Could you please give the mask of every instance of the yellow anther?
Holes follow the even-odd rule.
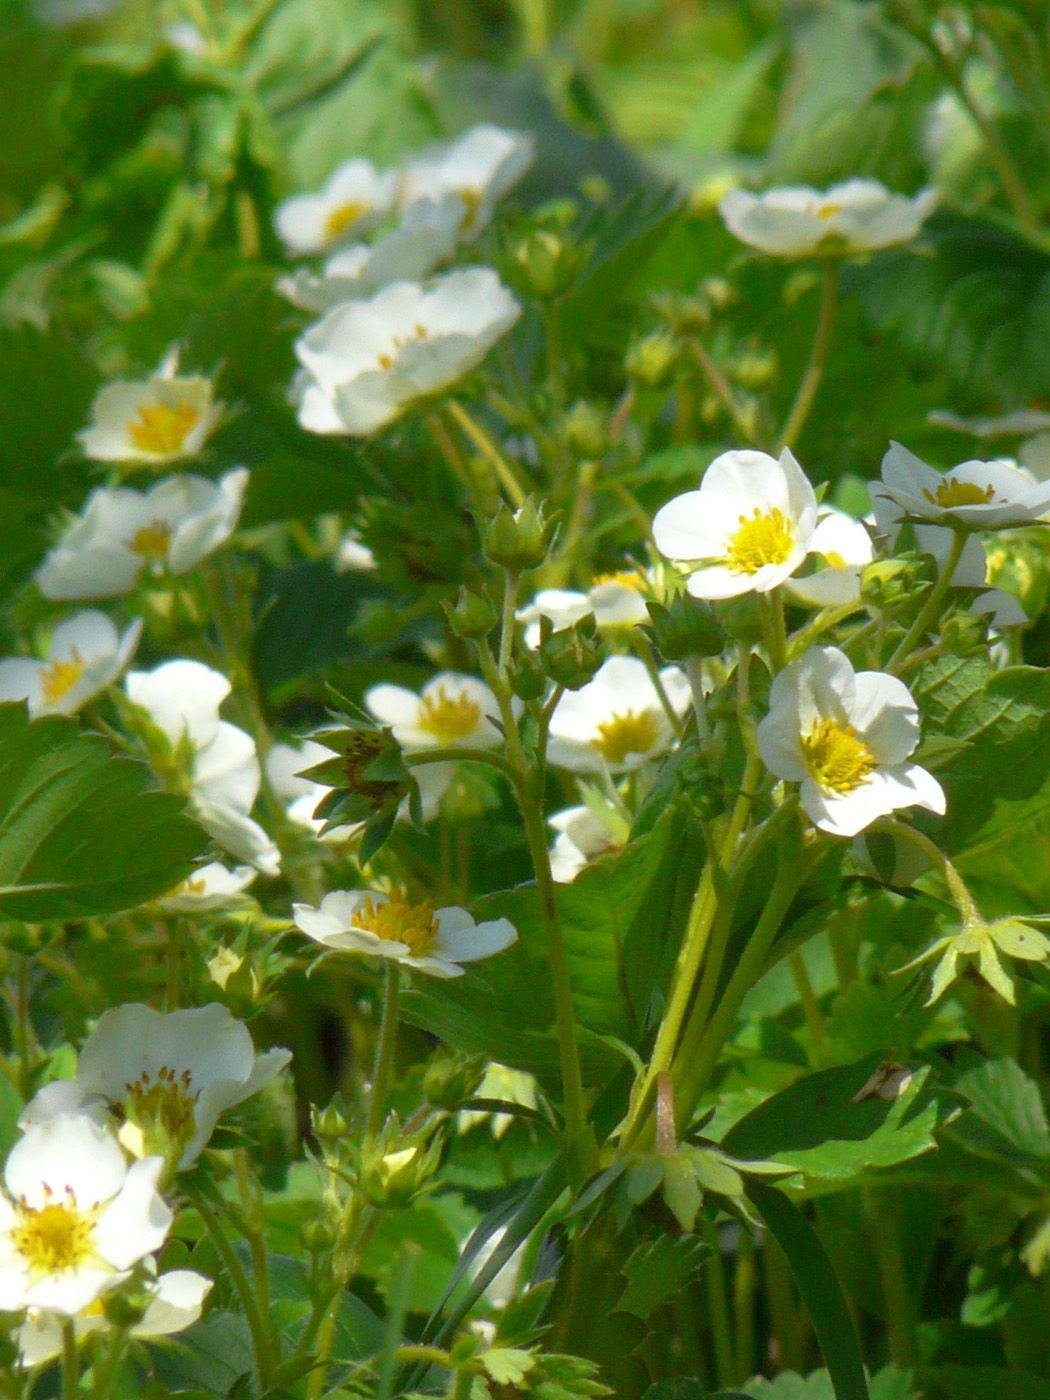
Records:
[[[75,646],[67,659],[55,659],[47,666],[39,668],[42,692],[45,702],[51,706],[61,699],[74,685],[85,669],[86,663]]]
[[[142,451],[164,454],[180,451],[188,434],[200,420],[200,413],[188,402],[180,399],[173,405],[162,402],[140,405],[137,418],[128,423],[128,436],[135,447]]]
[[[806,762],[814,779],[823,790],[837,793],[846,793],[860,785],[872,770],[874,761],[869,749],[855,734],[851,726],[840,727],[828,718],[822,721],[815,721],[809,734],[801,736],[801,743]]]
[[[728,567],[738,573],[754,574],[766,565],[783,563],[790,554],[794,545],[794,535],[790,524],[776,506],[765,514],[756,507],[751,518],[741,514],[739,518],[739,528],[729,539],[726,560]]]
[[[481,717],[481,712],[479,704],[463,692],[450,695],[443,684],[439,684],[421,698],[418,721],[419,726],[443,743],[453,743],[473,733]]]
[[[22,1221],[11,1233],[15,1248],[33,1271],[52,1274],[74,1269],[94,1252],[92,1242],[93,1214],[80,1212],[77,1208],[75,1196],[68,1190],[65,1204],[50,1201],[39,1209],[32,1209],[22,1204]]]
[[[369,895],[351,918],[351,926],[371,932],[384,941],[399,942],[407,945],[413,955],[420,956],[426,951],[438,931],[433,906],[429,901],[414,905],[396,896],[377,903]]]
[[[162,521],[155,521],[137,530],[128,542],[132,550],[149,560],[161,561],[165,559],[168,551],[172,532],[171,526]]]
[[[951,477],[947,477],[938,484],[935,495],[923,487],[923,494],[931,503],[946,509],[951,507],[986,504],[992,500],[994,489],[991,484],[981,487],[974,483],[966,482]]]
[[[598,738],[593,742],[606,761],[612,764],[620,764],[631,754],[646,755],[653,747],[659,735],[657,720],[651,711],[642,711],[639,715],[629,710],[621,715],[615,715],[597,726]]]
[[[366,202],[350,200],[337,205],[326,216],[323,227],[323,237],[325,242],[331,242],[337,239],[349,228],[370,212],[370,207]]]

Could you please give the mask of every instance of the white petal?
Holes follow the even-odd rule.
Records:
[[[93,1234],[98,1253],[120,1270],[125,1268],[162,1246],[174,1217],[157,1190],[164,1165],[162,1158],[150,1157],[134,1162],[129,1169],[122,1189],[98,1219]]]

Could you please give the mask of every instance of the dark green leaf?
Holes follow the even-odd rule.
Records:
[[[686,1234],[676,1237],[665,1235],[640,1245],[627,1260],[623,1270],[627,1285],[616,1306],[617,1311],[630,1312],[644,1321],[695,1276],[710,1250],[698,1237]]]
[[[1007,1160],[1020,1165],[1033,1160],[1045,1162],[1050,1156],[1050,1138],[1045,1107],[1038,1086],[1013,1059],[998,1058],[963,1072],[955,1082],[954,1088],[970,1101],[970,1110],[953,1123],[952,1135],[971,1151]]]

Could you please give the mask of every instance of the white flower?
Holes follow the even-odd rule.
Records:
[[[121,637],[110,617],[90,609],[59,623],[53,632],[46,657],[41,661],[19,658],[0,659],[0,700],[27,700],[31,718],[44,714],[71,714],[119,678],[136,648],[142,629],[142,620],[137,618]]]
[[[521,308],[491,269],[478,267],[453,272],[425,286],[411,282],[395,282],[368,300],[353,300],[337,306],[296,341],[295,351],[306,372],[298,379],[298,420],[303,427],[317,433],[368,435],[396,418],[412,401],[444,388],[477,366],[495,342],[517,321]]]
[[[571,883],[590,861],[609,851],[618,849],[626,843],[629,832],[623,817],[609,807],[600,815],[587,806],[575,806],[554,814],[548,819],[548,823],[558,834],[550,851],[552,878],[559,883]]]
[[[473,239],[490,220],[496,202],[519,181],[534,159],[535,143],[531,137],[483,123],[472,128],[450,144],[436,148],[409,164],[402,176],[399,197],[402,207],[408,208],[420,200],[442,201],[453,195],[459,205],[459,230],[464,238]]]
[[[399,226],[370,245],[358,243],[336,253],[325,262],[320,276],[302,268],[280,279],[276,289],[296,306],[321,315],[344,301],[369,297],[394,282],[416,282],[426,277],[440,264],[452,257],[462,216],[462,205],[454,196],[439,201],[421,200],[406,211]]]
[[[493,747],[501,742],[501,733],[493,722],[499,718],[498,702],[488,686],[473,677],[444,671],[427,683],[419,696],[404,687],[387,684],[376,685],[364,694],[364,705],[381,724],[390,726],[400,747],[408,751],[448,746],[475,748]]]
[[[770,711],[758,726],[757,743],[762,760],[774,775],[789,782],[799,782],[802,806],[815,825],[836,835],[851,837],[882,816],[902,807],[921,806],[940,814],[945,810],[945,796],[937,780],[921,766],[906,762],[919,740],[919,712],[905,684],[895,677],[876,671],[855,672],[845,653],[833,647],[813,647],[775,676],[770,693]]]
[[[784,449],[778,460],[755,450],[736,450],[722,454],[709,465],[698,490],[674,498],[655,515],[652,532],[658,549],[668,559],[692,568],[686,588],[696,597],[711,599],[733,597],[748,591],[768,592],[786,580],[800,566],[810,548],[817,518],[815,493],[789,449]]]
[[[822,192],[806,187],[784,187],[756,194],[740,189],[728,190],[719,203],[719,212],[730,232],[743,242],[772,255],[799,257],[814,253],[867,253],[914,239],[936,204],[936,192],[927,188],[911,199],[891,192],[874,179],[852,179]]]
[[[158,909],[172,913],[198,913],[227,907],[237,901],[238,896],[252,884],[258,872],[250,866],[238,866],[232,871],[219,862],[213,862],[199,868],[166,895],[153,901]]]
[[[363,543],[357,531],[351,529],[343,536],[338,545],[332,562],[335,573],[372,571],[379,566],[371,549]]]
[[[0,1193],[0,1310],[14,1312],[33,1306],[70,1316],[90,1305],[103,1291],[122,1280],[131,1266],[163,1244],[173,1216],[156,1190],[164,1163],[154,1156],[128,1166],[123,1151],[110,1133],[87,1115],[64,1113],[50,1121],[29,1126],[8,1157],[4,1174],[6,1194]]]
[[[178,660],[162,664],[151,672],[129,672],[124,685],[130,700],[143,708],[175,749],[188,743],[192,751],[187,792],[197,820],[228,854],[253,865],[264,874],[277,875],[280,865],[280,851],[261,826],[248,815],[260,788],[261,772],[254,741],[246,732],[220,718],[218,706],[231,690],[227,678],[196,661]]]
[[[149,1300],[142,1318],[130,1327],[129,1336],[146,1338],[173,1334],[184,1330],[200,1318],[205,1298],[213,1285],[211,1280],[191,1270],[171,1270],[147,1281],[144,1290]],[[22,1367],[38,1366],[61,1354],[63,1349],[61,1319],[53,1313],[32,1308],[16,1336]],[[96,1302],[74,1315],[75,1334],[78,1341],[92,1332],[109,1327],[105,1314]]]
[[[300,930],[326,948],[393,959],[406,966],[442,978],[458,977],[465,971],[461,964],[481,960],[502,951],[517,941],[517,930],[504,918],[477,924],[465,909],[454,906],[435,910],[429,902],[415,904],[381,893],[362,891],[335,891],[325,896],[319,909],[305,904],[293,904],[293,919]]]
[[[669,749],[675,734],[650,675],[641,661],[632,657],[614,656],[605,661],[592,680],[575,692],[567,692],[558,702],[550,721],[548,755],[550,763],[580,773],[621,773],[633,770]],[[692,701],[687,677],[676,667],[666,667],[658,674],[674,713],[682,715]]]
[[[92,403],[92,425],[75,434],[86,457],[99,461],[124,461],[158,465],[197,455],[221,419],[225,405],[214,401],[212,381],[198,376],[181,377],[161,372],[139,381],[117,381],[101,388]]]
[[[380,172],[366,159],[356,158],[337,168],[319,193],[292,196],[279,204],[274,213],[274,226],[279,237],[295,255],[323,252],[365,227],[393,207],[397,189],[397,175],[393,172]]]
[[[825,565],[812,574],[788,579],[785,586],[790,594],[803,602],[822,608],[836,608],[859,603],[861,597],[860,580],[863,567],[873,561],[874,553],[871,538],[865,526],[845,513],[829,508],[820,508],[817,523],[810,541],[810,553],[824,557]]]
[[[19,1122],[28,1129],[63,1118],[74,1100],[91,1113],[108,1105],[124,1124],[120,1141],[137,1155],[152,1150],[171,1158],[181,1170],[197,1160],[223,1112],[259,1091],[291,1060],[291,1052],[278,1048],[257,1056],[248,1029],[220,1003],[163,1014],[145,1005],[130,1003],[106,1010],[81,1050],[75,1081],[55,1081],[35,1095]]]
[[[35,577],[42,593],[53,600],[120,596],[132,591],[146,566],[153,572],[185,573],[232,535],[240,515],[249,476],[247,469],[239,468],[225,474],[217,483],[189,474],[167,478],[143,494],[128,488],[97,488],[88,498],[83,511],[47,556]]]
[[[555,632],[568,628],[592,612],[598,626],[607,628],[630,627],[649,620],[645,597],[652,580],[640,572],[622,571],[596,580],[587,593],[560,589],[540,590],[529,605],[517,611],[515,618],[525,626],[524,640],[530,648],[538,645],[540,638],[540,618],[549,617]]]
[[[941,474],[894,441],[882,460],[882,482],[871,485],[870,491],[874,508],[885,513],[887,498],[896,508],[896,519],[910,518],[971,530],[1006,528],[1036,522],[1050,507],[1050,482],[1038,483],[1027,473],[1008,460],[967,461]]]

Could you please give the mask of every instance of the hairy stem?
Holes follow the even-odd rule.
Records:
[[[966,531],[955,527],[952,547],[945,565],[937,581],[930,590],[926,601],[884,668],[891,674],[897,674],[915,644],[924,636],[929,624],[936,615],[963,552],[967,537]]]
[[[372,1086],[366,1128],[366,1139],[374,1139],[384,1123],[386,1102],[396,1049],[399,1013],[400,989],[400,970],[396,961],[387,958],[385,990],[381,1025],[372,1078]]]
[[[777,453],[793,447],[801,434],[810,413],[822,378],[833,331],[836,311],[839,271],[838,263],[829,260],[824,263],[820,307],[811,353],[793,402],[780,432],[776,449]]]

